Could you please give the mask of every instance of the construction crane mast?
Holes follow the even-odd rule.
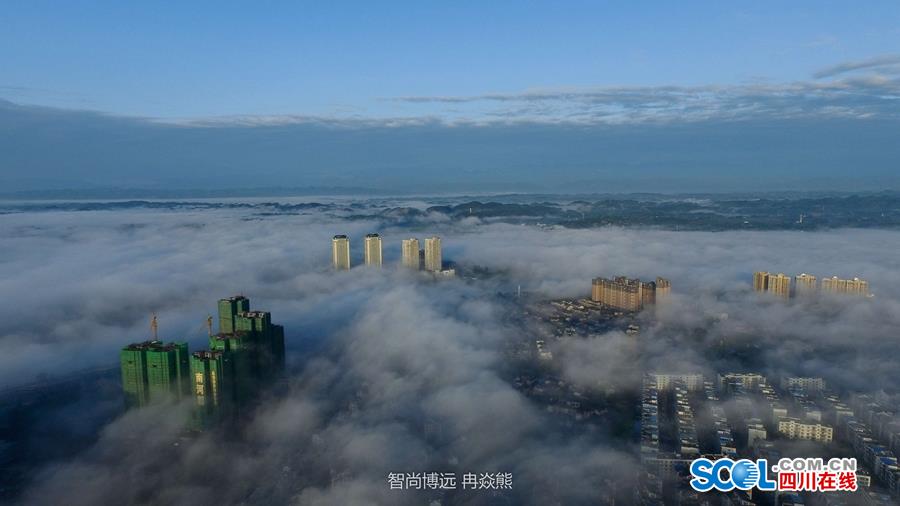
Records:
[[[151,323],[150,325],[153,338],[153,340],[158,340],[158,319],[156,313],[154,312],[152,316]]]

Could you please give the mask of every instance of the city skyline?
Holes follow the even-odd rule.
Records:
[[[452,270],[445,270],[440,237],[432,236],[425,239],[424,249],[419,250],[419,241],[415,238],[409,238],[401,240],[400,249],[400,265],[415,270],[422,270],[433,273],[449,274]],[[352,255],[351,238],[345,234],[339,234],[332,237],[332,269],[337,270],[350,270],[352,266]],[[377,233],[367,233],[364,238],[363,247],[363,265],[370,267],[383,267],[383,244],[382,237]]]
[[[897,288],[896,232],[890,229],[755,230],[693,231],[631,227],[567,227],[499,220],[467,200],[450,206],[438,197],[417,205],[425,222],[387,222],[384,216],[399,211],[394,201],[376,199],[330,205],[287,199],[262,207],[229,201],[162,208],[49,203],[0,215],[4,242],[14,257],[1,268],[20,303],[7,307],[0,375],[5,385],[29,384],[15,393],[54,391],[97,432],[133,434],[148,425],[159,438],[141,441],[140,452],[130,440],[100,438],[97,450],[112,457],[95,465],[114,471],[164,461],[162,474],[141,475],[152,484],[190,481],[193,490],[228,498],[256,491],[283,497],[268,481],[250,480],[239,469],[227,485],[193,482],[189,469],[208,471],[206,462],[169,460],[171,444],[218,459],[251,458],[256,469],[291,470],[291,495],[309,478],[331,491],[331,475],[319,478],[315,466],[285,455],[313,456],[319,447],[338,452],[346,432],[364,442],[373,429],[406,455],[442,434],[458,442],[434,447],[438,459],[461,454],[477,460],[487,446],[503,443],[504,451],[487,457],[491,462],[525,448],[569,462],[584,462],[587,454],[608,454],[629,477],[642,470],[637,447],[614,435],[576,449],[542,442],[549,436],[564,442],[572,432],[553,430],[558,425],[602,431],[607,422],[635,428],[642,372],[696,372],[713,382],[717,373],[755,372],[780,385],[780,377],[819,378],[849,407],[847,392],[893,389]],[[269,310],[284,324],[287,390],[267,396],[242,425],[252,448],[279,448],[258,456],[232,451],[232,443],[208,429],[200,436],[185,436],[171,427],[191,419],[191,411],[149,405],[137,411],[115,411],[96,423],[91,413],[123,405],[118,368],[94,381],[127,344],[147,337],[149,314],[158,313],[162,340],[187,342],[191,353],[208,348],[206,314],[228,329],[232,318],[215,313],[218,297],[241,292]],[[776,304],[752,291],[752,267],[870,280],[877,297],[809,297]],[[651,310],[632,314],[589,301],[589,281],[595,275],[654,281],[658,297],[663,286],[656,274],[670,280],[671,294]],[[444,283],[394,267],[403,239],[418,235],[417,253],[423,250],[425,237],[441,236],[442,254],[461,272],[456,281]],[[38,505],[64,487],[91,498],[133,497],[111,483],[80,487],[69,478],[89,457],[73,448],[69,465],[46,460],[60,471],[21,492]],[[359,478],[340,483],[366,486],[368,502],[389,504],[408,492],[388,489],[387,472],[406,472],[375,453]],[[763,423],[753,433],[760,446],[790,444],[787,434],[806,435],[811,428]],[[498,473],[511,469],[516,500],[529,503],[521,483],[539,478],[522,460],[497,460]],[[335,233],[348,236],[353,270],[333,273],[327,249]],[[364,268],[365,236],[376,232],[384,243],[384,269]],[[219,358],[217,349],[197,357],[206,392]],[[72,425],[44,404],[26,404],[16,410],[34,409],[62,430]],[[575,465],[579,480],[613,478],[614,470]],[[565,489],[601,501],[598,489],[584,488],[550,469],[551,476],[571,484]],[[575,496],[547,489],[537,502],[579,503]],[[715,402],[698,403],[695,419],[698,444],[704,444],[703,405],[713,410]],[[406,436],[394,433],[399,414],[423,409],[429,420],[400,417]],[[850,445],[838,433],[846,429],[824,419],[817,424],[834,428],[836,444]],[[496,207],[497,212],[523,213],[529,206]],[[505,440],[510,430],[524,423],[534,427]],[[257,309],[236,299],[236,313]],[[783,414],[807,424],[802,410]],[[487,397],[504,409],[484,410]],[[480,431],[460,430],[474,418]],[[51,379],[36,383],[35,375],[46,370]],[[794,404],[794,396],[778,390],[779,398]],[[471,400],[472,409],[460,408],[460,397]],[[783,242],[780,250],[768,247],[774,237]],[[34,460],[46,454],[29,445]],[[598,416],[593,403],[610,406]],[[82,383],[90,391],[70,393]],[[849,445],[842,455],[859,455]],[[735,452],[746,451],[736,437]],[[621,409],[606,403],[620,398]],[[196,446],[207,439],[217,447]],[[745,363],[741,350],[753,350]],[[873,474],[873,488],[884,482]]]
[[[862,295],[868,297],[874,296],[869,290],[869,283],[857,277],[850,279],[843,279],[836,276],[824,277],[819,284],[816,276],[804,273],[798,274],[792,278],[782,273],[775,274],[764,271],[754,271],[753,276],[753,289],[757,292],[766,292],[786,299],[794,297],[809,297],[819,293]]]

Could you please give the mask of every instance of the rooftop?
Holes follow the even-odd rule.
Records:
[[[237,315],[250,318],[259,318],[264,317],[270,314],[268,311],[258,310],[254,310],[252,311],[242,312]]]
[[[212,336],[214,338],[218,340],[223,340],[228,339],[239,338],[244,337],[250,335],[250,332],[244,331],[236,331],[231,333],[223,333],[221,332]]]
[[[592,283],[595,285],[608,284],[626,287],[635,287],[642,282],[641,280],[636,278],[635,279],[631,279],[624,276],[618,276],[613,279],[605,278],[601,277],[593,278]]]
[[[201,350],[203,351],[197,351],[192,353],[193,357],[204,360],[216,359],[222,356],[224,354],[220,351]]]
[[[123,350],[134,351],[171,351],[176,349],[176,343],[164,343],[158,340],[150,340],[142,342],[130,344],[123,348]]]

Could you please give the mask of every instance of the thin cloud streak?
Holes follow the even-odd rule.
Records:
[[[861,60],[846,62],[828,67],[816,72],[813,76],[818,79],[836,76],[858,70],[871,69],[893,73],[900,71],[900,55],[884,55]]]
[[[889,79],[877,75],[828,82],[800,82],[785,84],[771,84],[637,87],[614,87],[587,89],[526,91],[521,93],[490,94],[471,96],[401,97],[389,100],[417,105],[455,105],[457,112],[445,114],[460,122],[544,123],[618,124],[693,122],[722,120],[731,121],[762,119],[858,118],[900,118],[900,79]]]
[[[604,125],[717,121],[808,119],[841,119],[900,118],[900,78],[890,76],[900,76],[900,55],[884,55],[863,60],[844,62],[816,71],[810,80],[771,84],[759,83],[728,85],[711,84],[691,86],[672,85],[652,86],[615,86],[580,88],[565,87],[527,90],[520,92],[453,95],[382,97],[377,101],[409,107],[387,115],[353,113],[325,115],[294,114],[217,116],[197,118],[135,118],[152,124],[173,125],[189,128],[266,127],[297,125],[314,125],[328,128],[351,129],[433,126],[475,126],[536,124]]]
[[[626,86],[542,89],[513,93],[493,93],[465,96],[402,96],[383,100],[419,106],[453,105],[453,111],[442,111],[443,115],[461,122],[534,122],[592,124],[619,124],[685,122],[720,120],[838,118],[897,118],[900,114],[900,79],[884,77],[900,72],[900,55],[887,55],[860,61],[846,62],[815,72],[813,80],[778,84]],[[876,73],[827,81],[821,79],[846,74],[858,70],[872,70]]]

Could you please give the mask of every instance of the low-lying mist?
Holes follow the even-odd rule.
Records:
[[[616,331],[550,343],[561,378],[586,391],[635,391],[645,370],[715,372],[726,370],[755,370],[763,373],[824,376],[836,389],[896,391],[900,333],[900,233],[888,230],[835,230],[820,232],[681,232],[624,228],[571,229],[488,223],[475,218],[456,220],[436,215],[410,228],[307,210],[297,215],[233,209],[28,212],[0,215],[0,372],[0,387],[12,387],[96,367],[115,367],[121,346],[149,338],[150,313],[158,313],[162,340],[187,340],[195,351],[206,346],[205,320],[221,297],[243,292],[254,307],[271,311],[273,322],[285,325],[290,376],[288,394],[264,401],[239,439],[226,438],[215,431],[184,438],[180,423],[188,406],[164,406],[128,411],[100,429],[95,445],[71,459],[48,463],[35,476],[20,499],[25,503],[296,504],[597,504],[612,495],[624,496],[610,485],[633,477],[635,461],[627,440],[563,427],[511,383],[506,345],[541,332],[515,309],[518,287],[528,300],[588,297],[592,276],[667,277],[674,287],[670,300],[640,314],[640,339]],[[875,296],[776,300],[751,292],[753,270],[867,278]],[[388,472],[513,472],[514,490],[508,493],[459,491],[445,495],[388,489]],[[446,259],[457,264],[461,277],[437,281],[398,269],[401,238],[441,235]],[[362,237],[376,231],[384,238],[385,268],[330,271],[330,238],[339,232],[350,235],[354,265],[361,264]],[[487,273],[471,280],[473,266]]]

